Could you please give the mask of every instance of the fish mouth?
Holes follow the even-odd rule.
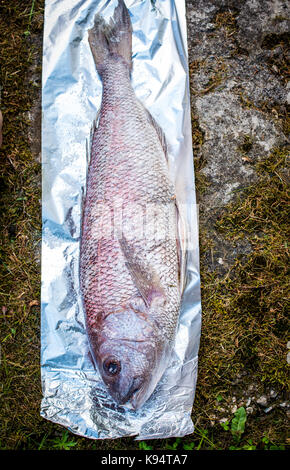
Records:
[[[140,378],[134,378],[130,387],[126,393],[121,395],[119,392],[117,402],[121,405],[125,405],[129,402],[131,403],[134,409],[137,409],[132,404],[136,402],[136,398],[142,393],[142,389],[141,388],[142,382]]]
[[[130,403],[132,407],[135,411],[141,407],[146,400],[146,395],[144,398],[143,387],[140,387],[134,391],[130,399]]]
[[[139,400],[140,394],[138,389],[132,396],[130,400],[130,403],[134,411],[135,409],[135,411],[139,408],[140,408],[143,403],[143,399],[141,402],[140,398]]]

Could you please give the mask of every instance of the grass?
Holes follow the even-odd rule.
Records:
[[[286,416],[284,408],[276,406],[267,414],[257,407],[252,414],[241,412],[235,416],[239,409],[245,408],[248,397],[245,391],[254,386],[259,395],[273,388],[278,394],[280,401],[284,400],[287,388],[287,332],[286,301],[288,289],[288,224],[287,151],[282,148],[276,148],[269,157],[261,160],[255,167],[258,177],[258,182],[238,193],[235,201],[225,207],[217,220],[215,228],[218,234],[234,245],[246,237],[251,245],[251,253],[236,260],[229,272],[222,274],[207,270],[207,253],[215,248],[207,233],[207,227],[202,226],[200,239],[203,313],[203,323],[199,365],[199,373],[193,417],[196,427],[195,433],[182,439],[151,440],[138,443],[131,438],[112,441],[93,441],[76,436],[59,426],[44,420],[39,415],[41,395],[39,363],[40,274],[39,247],[41,236],[40,178],[41,172],[34,140],[34,123],[29,121],[29,113],[39,98],[39,87],[35,76],[39,76],[40,41],[43,24],[43,1],[34,1],[24,6],[21,2],[0,0],[0,40],[2,65],[0,79],[2,90],[1,107],[4,115],[3,146],[1,150],[1,184],[0,205],[2,226],[1,237],[0,291],[1,339],[1,373],[0,449],[58,449],[68,450],[91,449],[175,449],[179,450],[226,449],[266,450],[286,447]],[[200,199],[208,184],[201,171],[204,165],[202,151],[204,136],[193,108],[192,113],[194,151],[196,156],[196,180]],[[233,35],[236,27],[233,14],[216,16],[216,26],[224,29],[226,35]],[[216,74],[213,70],[208,92],[221,82],[223,67],[221,62]],[[252,144],[249,136],[245,136],[240,150],[246,158]],[[202,64],[192,62],[190,69],[192,75]],[[286,115],[282,115],[283,129],[287,129]],[[233,396],[237,402],[237,410],[233,412]]]
[[[282,178],[285,153],[277,150],[270,158],[261,163],[259,168],[260,180],[258,185],[247,189],[244,194],[240,194],[237,202],[226,208],[217,225],[218,231],[233,241],[246,237],[252,243],[252,252],[246,259],[238,260],[232,270],[221,277],[202,269],[203,331],[200,353],[198,384],[194,411],[196,420],[205,428],[211,419],[212,411],[220,418],[225,414],[224,410],[231,409],[231,397],[235,396],[244,405],[249,395],[244,393],[251,384],[257,384],[260,395],[272,388],[280,392],[281,397],[286,396],[288,371],[286,361],[288,321],[286,312],[289,281],[287,270],[288,256],[287,237],[289,215],[287,205],[289,201],[286,184]],[[286,442],[286,428],[287,418],[281,409],[275,408],[268,417],[261,409],[248,418],[247,438],[257,445],[269,433],[273,441],[280,444]],[[213,398],[221,395],[227,397],[220,403]],[[225,438],[213,431],[217,441]],[[204,254],[210,248],[204,245]]]

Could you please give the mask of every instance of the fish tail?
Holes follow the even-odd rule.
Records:
[[[89,30],[89,42],[97,70],[101,74],[105,66],[105,63],[112,57],[119,56],[128,66],[131,71],[132,65],[132,27],[129,12],[123,0],[118,0],[118,4],[114,11],[114,14],[109,23],[106,23],[104,19],[99,15],[95,16],[94,24],[93,28]]]

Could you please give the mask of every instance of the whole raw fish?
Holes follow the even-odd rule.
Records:
[[[100,15],[96,16],[94,26],[89,32],[89,42],[97,70],[104,86],[98,126],[94,128],[83,211],[80,258],[80,282],[91,354],[110,393],[117,403],[124,404],[129,401],[136,410],[150,397],[168,364],[178,321],[180,302],[180,275],[179,248],[177,240],[177,214],[174,186],[169,176],[166,145],[164,135],[152,117],[136,97],[130,81],[132,28],[129,13],[123,0],[119,0],[110,23],[106,24]]]

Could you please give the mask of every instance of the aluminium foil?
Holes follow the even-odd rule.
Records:
[[[42,399],[41,416],[61,425],[79,435],[94,439],[109,439],[130,436],[140,439],[165,438],[190,434],[194,429],[191,416],[197,377],[198,352],[200,337],[201,313],[197,208],[195,194],[191,131],[185,4],[185,0],[125,0],[129,10],[133,29],[133,57],[132,84],[137,97],[150,112],[165,133],[169,150],[169,166],[186,229],[185,247],[186,257],[184,276],[184,288],[177,334],[170,364],[150,399],[137,411],[116,405],[108,393],[98,372],[94,367],[88,353],[88,344],[79,284],[79,257],[82,202],[86,184],[91,129],[101,104],[102,84],[96,71],[88,40],[88,29],[92,27],[96,12],[109,21],[117,4],[116,0],[46,0],[43,51],[42,108],[42,170],[43,180],[42,207],[43,229],[42,233],[41,352]]]

